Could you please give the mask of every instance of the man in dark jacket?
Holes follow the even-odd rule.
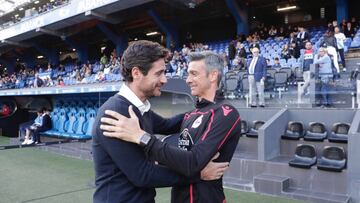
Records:
[[[34,128],[33,135],[33,141],[37,144],[41,143],[40,136],[40,132],[44,132],[51,129],[52,127],[52,123],[50,115],[50,113],[45,107],[41,109],[43,113],[41,117],[42,123],[42,124],[35,129]]]
[[[259,98],[259,106],[261,107],[265,107],[264,91],[265,85],[265,81],[267,72],[266,70],[267,66],[266,59],[263,57],[259,55],[259,49],[255,47],[255,48],[252,49],[253,57],[252,59],[248,61],[247,68],[248,66],[248,71],[249,77],[248,75],[249,87],[249,100],[250,104],[252,107],[256,107],[256,91],[258,92]]]
[[[240,131],[240,117],[237,111],[233,106],[219,102],[216,98],[216,93],[219,87],[223,65],[223,61],[221,56],[211,52],[190,53],[189,60],[188,77],[186,81],[189,85],[191,89],[191,94],[199,98],[196,104],[196,109],[185,114],[182,122],[180,134],[177,138],[176,146],[172,146],[158,140],[152,135],[148,136],[149,141],[144,144],[142,140],[144,140],[144,132],[140,129],[137,118],[130,107],[129,112],[132,118],[127,118],[111,111],[106,113],[116,119],[105,118],[102,120],[105,124],[100,127],[109,132],[104,132],[105,135],[122,139],[138,144],[143,145],[146,152],[157,161],[180,173],[190,176],[194,175],[206,165],[217,152],[221,152],[217,161],[229,162],[232,157],[239,139]],[[226,202],[222,184],[222,179],[211,181],[202,181],[181,186],[175,186],[172,190],[172,203],[185,202],[192,202],[205,203],[210,202],[219,203]]]
[[[160,88],[166,82],[165,71],[165,60],[168,51],[157,43],[146,41],[136,41],[127,48],[124,53],[121,60],[122,66],[121,70],[125,81],[121,87],[119,93],[108,99],[100,108],[93,129],[93,152],[95,172],[95,178],[96,190],[93,197],[94,203],[107,202],[147,203],[154,202],[155,192],[155,187],[165,187],[177,185],[187,185],[193,182],[199,182],[200,170],[188,177],[175,172],[164,166],[156,165],[153,159],[145,154],[143,148],[133,144],[116,139],[105,137],[106,133],[100,127],[101,123],[106,116],[105,112],[110,110],[124,116],[138,119],[138,125],[136,130],[140,129],[142,134],[136,135],[137,131],[131,136],[145,136],[142,143],[148,144],[147,133],[154,134],[172,134],[180,131],[181,124],[184,114],[179,115],[166,120],[151,110],[148,98],[161,95]],[[202,169],[210,176],[205,177],[201,176],[204,180],[213,180],[221,178],[206,172],[209,170]],[[221,163],[221,170],[215,170],[214,174],[222,174],[228,163]],[[129,114],[129,107],[133,108],[132,114]],[[126,128],[118,128],[122,131]]]

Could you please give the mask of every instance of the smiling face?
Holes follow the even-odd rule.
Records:
[[[145,98],[149,98],[155,96],[160,96],[161,94],[161,88],[167,81],[166,77],[165,76],[165,62],[163,58],[158,60],[153,63],[151,68],[145,76],[138,68],[135,68],[133,73],[134,75],[134,80],[137,80],[139,90]]]
[[[189,86],[190,86],[192,96],[196,96],[200,99],[198,100],[205,99],[209,101],[213,101],[214,100],[215,92],[217,88],[217,82],[219,74],[218,70],[211,70],[209,73],[206,69],[204,60],[201,60],[197,61],[192,61],[189,63],[188,72],[188,77],[186,81]]]

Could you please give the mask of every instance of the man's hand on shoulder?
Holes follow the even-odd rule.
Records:
[[[133,109],[132,105],[130,105],[128,110],[129,110],[130,119],[114,111],[108,110],[105,111],[105,115],[109,116],[112,118],[106,117],[102,117],[101,120],[102,124],[100,125],[100,129],[104,131],[103,132],[104,136],[116,138],[129,142],[139,144],[141,136],[145,133],[140,127],[138,118],[133,110]]]

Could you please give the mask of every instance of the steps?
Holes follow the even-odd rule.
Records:
[[[304,200],[309,202],[320,203],[346,203],[350,202],[350,197],[345,195],[314,192],[308,190],[296,189],[290,187],[290,178],[285,176],[278,176],[267,174],[261,174],[254,177],[254,186],[255,192],[265,194],[279,196],[287,197],[287,198]]]
[[[289,188],[290,182],[290,178],[288,177],[277,176],[266,174],[261,174],[254,177],[254,184],[255,192],[260,193],[274,195],[279,196],[285,189]]]

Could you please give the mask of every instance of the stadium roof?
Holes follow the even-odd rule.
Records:
[[[1,16],[7,13],[11,12],[17,8],[17,7],[26,3],[28,3],[32,0],[0,0],[0,16]]]

